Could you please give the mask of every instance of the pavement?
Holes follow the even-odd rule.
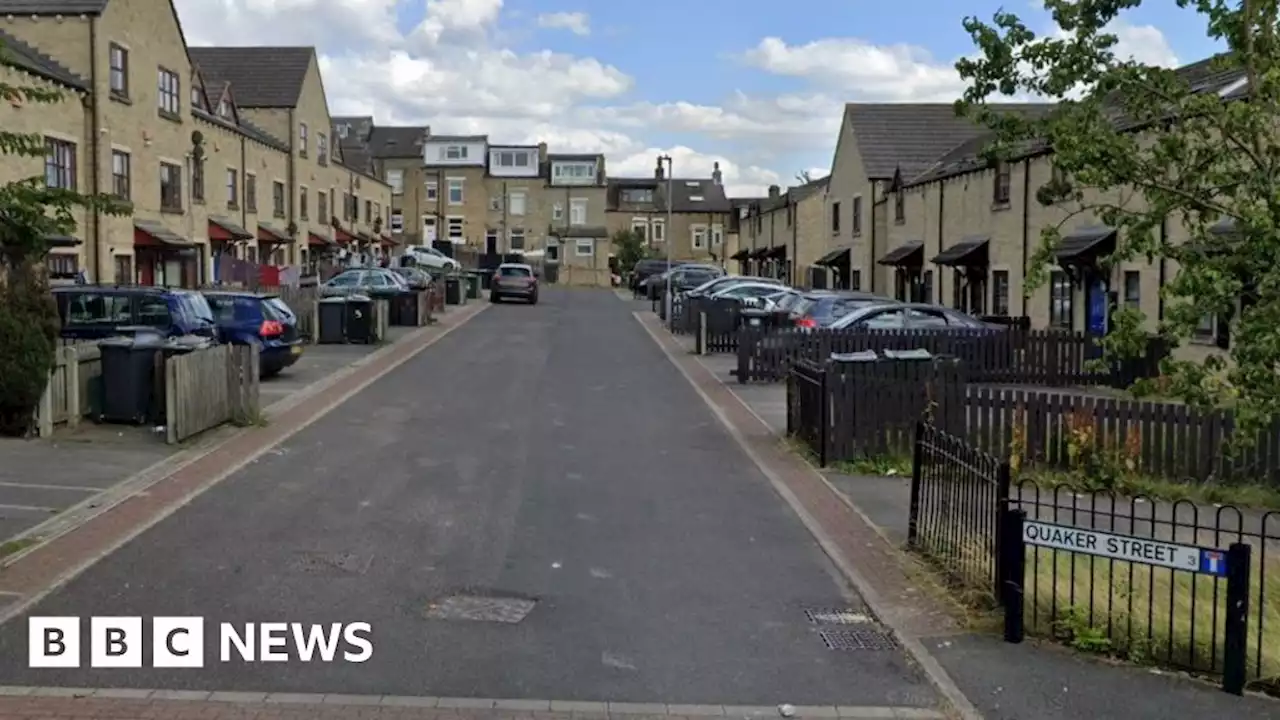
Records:
[[[1274,718],[1280,716],[1280,700],[1253,695],[1240,698],[1224,694],[1217,686],[1177,673],[1117,664],[1075,653],[1059,646],[1034,641],[1012,646],[991,635],[966,631],[959,625],[944,632],[918,632],[920,642],[980,714],[989,720],[1073,720],[1080,718],[1139,720],[1166,720],[1172,717]],[[884,547],[904,547],[906,542],[910,497],[910,478],[848,475],[823,470],[823,477],[882,538]],[[696,361],[723,384],[776,437],[784,436],[786,425],[784,384],[739,384],[727,374],[732,362],[729,355],[699,356]],[[1246,514],[1242,525],[1253,531],[1265,524],[1272,534],[1277,531],[1274,515],[1261,520],[1254,514]],[[1160,505],[1155,517],[1170,517],[1169,505]],[[1128,502],[1117,502],[1116,513],[1129,512]],[[1194,507],[1180,507],[1180,516],[1196,513]],[[1152,512],[1149,504],[1135,513],[1140,517]],[[1067,496],[1060,501],[1069,507],[1072,499]],[[692,348],[692,342],[681,341],[685,348]],[[1143,523],[1134,523],[1141,534]]]
[[[167,445],[151,428],[86,422],[74,429],[59,428],[52,438],[27,440],[0,437],[0,524],[0,546],[19,536],[43,534],[44,526],[70,510],[92,506],[128,478],[158,471],[164,464],[189,449],[226,434],[215,430],[180,446]],[[294,396],[377,351],[378,345],[309,345],[296,364],[260,384],[261,401],[264,408]],[[400,341],[416,329],[396,326],[389,329],[389,341]]]
[[[108,553],[84,561],[35,606],[0,626],[0,679],[23,688],[116,688],[154,711],[166,699],[154,691],[234,692],[294,698],[295,706],[347,703],[352,694],[368,698],[459,698],[490,710],[515,699],[599,716],[627,711],[657,715],[758,715],[788,702],[815,716],[938,717],[940,697],[916,657],[897,645],[868,599],[860,596],[760,468],[612,292],[569,292],[547,287],[538,306],[494,305],[363,387],[238,438],[245,464],[212,483],[198,474],[224,472],[231,459],[183,472],[182,482],[200,492],[168,493],[181,508]],[[365,663],[224,663],[211,660],[204,669],[28,669],[26,618],[30,615],[202,616],[210,622],[370,622],[375,652]],[[512,623],[437,617],[460,595],[484,597],[490,609],[532,609]],[[0,694],[0,716],[21,706],[58,716],[97,701],[49,697],[57,692]],[[0,575],[0,590],[38,599],[45,578],[40,553]],[[259,696],[224,696],[218,708],[208,695],[203,717],[284,717],[247,706]],[[158,506],[160,492],[138,503]]]

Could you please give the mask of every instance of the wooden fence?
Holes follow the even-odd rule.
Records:
[[[823,362],[834,353],[924,349],[932,354],[956,357],[963,362],[969,382],[1015,384],[1064,387],[1098,385],[1129,387],[1138,378],[1158,376],[1159,362],[1169,352],[1164,340],[1151,337],[1147,351],[1137,360],[1116,363],[1097,369],[1089,362],[1102,356],[1097,337],[1081,332],[1009,329],[916,331],[888,330],[773,329],[745,326],[738,329],[737,366],[733,372],[739,383],[780,381],[786,378],[793,363],[800,359]]]
[[[308,342],[314,342],[318,332],[318,302],[321,298],[318,285],[265,287],[260,290],[265,293],[276,294],[294,312],[298,319],[298,333]]]
[[[166,358],[164,365],[165,381],[166,442],[174,444],[228,422],[247,424],[256,420],[260,412],[259,379],[259,353],[255,346],[220,345]]]
[[[58,426],[76,427],[82,418],[91,414],[100,395],[101,371],[100,351],[96,343],[78,343],[58,347],[55,352],[55,363],[50,372],[49,380],[36,411],[36,429],[38,437],[50,437]]]

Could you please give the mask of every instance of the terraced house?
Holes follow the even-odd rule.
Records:
[[[74,237],[56,239],[50,269],[60,274],[84,269],[92,280],[192,286],[217,279],[222,258],[229,256],[284,265],[301,265],[341,244],[387,245],[378,221],[390,198],[390,188],[364,168],[347,166],[336,144],[328,142],[330,121],[314,48],[188,48],[174,6],[167,0],[12,0],[0,4],[0,38],[8,50],[5,73],[66,91],[62,102],[52,105],[9,103],[0,109],[0,121],[6,128],[45,135],[50,152],[44,161],[7,158],[0,170],[0,182],[43,175],[48,183],[84,192],[116,195],[132,207],[128,217],[83,212]]]
[[[824,201],[829,179],[825,177],[804,183],[781,192],[778,186],[770,186],[767,197],[746,202],[746,214],[740,219],[739,248],[729,259],[738,261],[743,274],[754,274],[786,279],[790,284],[821,288],[829,286],[827,268],[819,263],[828,258],[827,238],[824,234]]]
[[[669,183],[660,160],[652,178],[613,177],[608,179],[607,231],[610,236],[620,230],[633,230],[640,233],[655,252],[665,256],[667,243],[671,243],[670,251],[673,259],[724,265],[728,256],[737,253],[736,238],[728,236],[734,207],[726,195],[718,162],[710,179],[673,178]],[[672,198],[668,214],[668,195]],[[671,227],[667,227],[669,213]]]

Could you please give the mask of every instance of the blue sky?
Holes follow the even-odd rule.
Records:
[[[968,5],[940,0],[787,0],[783,3],[751,0],[451,0],[177,0],[187,28],[216,28],[205,41],[315,44],[321,53],[326,90],[335,114],[372,114],[380,124],[428,124],[437,132],[481,132],[506,143],[544,140],[560,150],[606,152],[611,173],[647,174],[656,153],[671,152],[688,175],[707,175],[713,163],[721,162],[729,185],[744,192],[791,181],[796,171],[828,167],[843,102],[950,101],[963,89],[953,71],[954,59],[973,50],[960,22],[968,12],[988,19],[1002,4],[983,0]],[[1166,0],[1146,0],[1145,6],[1127,13],[1117,31],[1125,48],[1152,62],[1189,62],[1214,52],[1198,17]],[[1042,33],[1054,27],[1037,3],[1004,4]]]

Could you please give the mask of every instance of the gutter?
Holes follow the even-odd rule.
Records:
[[[100,17],[95,15],[89,18],[89,39],[91,60],[90,67],[90,92],[87,101],[90,105],[90,111],[92,126],[88,132],[92,158],[91,171],[91,179],[93,194],[101,194],[100,179],[100,143],[101,111],[98,101],[98,73],[96,60],[98,56],[97,27]],[[112,282],[115,283],[114,268],[103,268],[105,255],[109,255],[102,246],[102,234],[101,230],[102,214],[97,208],[92,211],[93,216],[92,241],[97,278],[100,282],[104,282],[107,276],[107,270],[111,271]],[[128,282],[132,282],[132,278],[124,278]],[[136,261],[133,269],[136,274]]]
[[[1030,179],[1032,157],[1024,160],[1022,251],[1022,272],[1021,293],[1022,299],[1021,316],[1028,317],[1029,298],[1026,287],[1029,259],[1030,235],[1030,190],[1031,186]],[[1161,272],[1162,276],[1161,280],[1163,285],[1163,261],[1162,259]]]

